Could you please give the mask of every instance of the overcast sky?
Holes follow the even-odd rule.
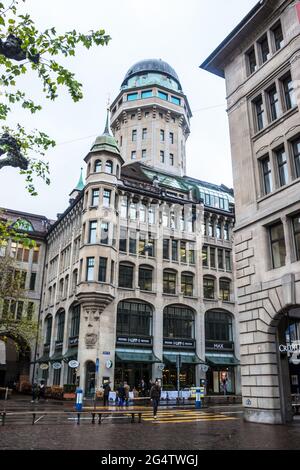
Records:
[[[112,100],[116,97],[125,73],[137,61],[150,58],[162,58],[176,70],[192,110],[191,131],[187,146],[187,175],[207,181],[232,187],[230,149],[226,109],[224,80],[199,69],[200,64],[257,2],[257,0],[217,0],[210,2],[202,0],[86,0],[27,0],[24,7],[33,17],[40,29],[55,26],[59,32],[75,29],[84,32],[94,29],[104,28],[112,38],[108,46],[94,48],[88,51],[80,48],[76,57],[68,61],[62,60],[75,73],[78,80],[83,83],[84,99],[76,105],[64,91],[54,103],[41,98],[41,86],[37,78],[29,76],[19,85],[43,104],[43,110],[34,116],[18,110],[14,111],[14,121],[23,123],[28,130],[35,128],[45,131],[57,142],[56,148],[48,152],[51,172],[51,185],[38,184],[39,195],[35,197],[25,194],[24,179],[14,168],[3,168],[0,173],[0,206],[57,218],[56,214],[64,211],[68,204],[68,195],[79,179],[81,165],[85,168],[83,160],[96,136],[103,131],[106,105],[108,94]]]

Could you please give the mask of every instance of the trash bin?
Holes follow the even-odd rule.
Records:
[[[202,407],[201,398],[201,392],[200,387],[197,387],[196,390],[195,407],[196,409],[200,409]]]
[[[83,392],[84,391],[80,388],[77,388],[76,391],[76,404],[75,406],[77,411],[82,411]]]

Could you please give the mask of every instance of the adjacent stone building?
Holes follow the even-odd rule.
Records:
[[[299,394],[300,386],[300,207],[300,128],[298,91],[300,81],[300,11],[299,2],[283,0],[261,0],[206,60],[200,67],[226,79],[226,85],[231,144],[236,210],[235,243],[236,277],[240,328],[242,391],[246,420],[267,423],[282,423],[292,419],[292,395]]]

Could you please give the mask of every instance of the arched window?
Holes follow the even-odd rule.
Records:
[[[45,338],[44,345],[49,345],[51,341],[52,329],[52,317],[50,314],[45,320]]]
[[[181,275],[181,291],[183,295],[188,296],[193,296],[193,292],[194,286],[193,288],[194,280],[194,276],[192,273],[184,272]]]
[[[220,310],[211,310],[205,313],[205,336],[207,341],[232,341],[232,315],[228,312]]]
[[[230,290],[231,282],[230,280],[225,278],[221,278],[219,281],[219,294],[222,301],[230,301]]]
[[[116,172],[117,178],[120,178],[120,167],[118,164],[116,167]]]
[[[213,277],[205,276],[204,275],[203,282],[203,294],[205,299],[214,299],[215,297],[215,280]]]
[[[87,166],[87,176],[89,176],[91,168],[91,164],[89,163]]]
[[[128,288],[132,289],[133,287],[133,281],[134,265],[129,263],[120,263],[119,266],[119,287]]]
[[[18,219],[13,225],[13,226],[16,230],[33,231],[34,229],[32,223],[25,219]]]
[[[190,308],[177,305],[173,305],[165,308],[163,316],[163,334],[164,338],[187,338],[191,339],[194,338],[194,312]]]
[[[62,342],[64,337],[64,330],[65,318],[65,314],[64,310],[60,311],[56,314],[56,329],[57,327],[56,336],[56,343],[58,342]]]
[[[74,294],[76,290],[78,275],[78,271],[76,268],[73,272],[72,279],[72,293]]]
[[[117,317],[117,334],[122,334],[138,336],[150,336],[152,331],[152,309],[150,305],[146,303],[142,302],[130,301],[122,301],[118,304]]]
[[[139,268],[139,286],[141,290],[150,291],[152,291],[153,273],[153,269],[151,266],[145,265],[141,265]]]
[[[109,174],[112,174],[113,170],[113,164],[109,159],[107,162],[106,160],[105,168],[105,172]]]
[[[177,275],[176,271],[170,270],[164,270],[163,275],[163,292],[169,294],[176,294],[176,277]]]
[[[101,160],[96,160],[94,166],[94,172],[97,173],[101,172],[102,168],[102,164]]]

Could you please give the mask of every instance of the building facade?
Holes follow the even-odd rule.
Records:
[[[190,132],[191,111],[177,74],[168,64],[160,60],[140,61],[129,69],[122,83],[120,92],[110,107],[111,119],[86,156],[86,182],[81,181],[72,192],[69,207],[48,230],[41,304],[41,337],[39,355],[37,359],[39,378],[44,378],[48,385],[80,384],[86,396],[92,396],[105,381],[110,381],[112,388],[126,380],[131,387],[138,387],[142,380],[161,379],[164,389],[177,389],[177,362],[180,362],[180,388],[199,384],[200,379],[207,379],[207,394],[222,394],[239,394],[239,336],[236,315],[232,252],[232,234],[234,219],[234,202],[232,190],[186,176],[186,141]]]
[[[293,394],[299,394],[300,386],[300,250],[300,201],[300,130],[299,107],[300,59],[300,9],[299,2],[281,0],[266,0],[258,3],[224,41],[204,62],[202,68],[225,78],[226,82],[236,208],[235,245],[236,275],[240,329],[242,392],[246,420],[266,423],[282,423],[292,420]]]

